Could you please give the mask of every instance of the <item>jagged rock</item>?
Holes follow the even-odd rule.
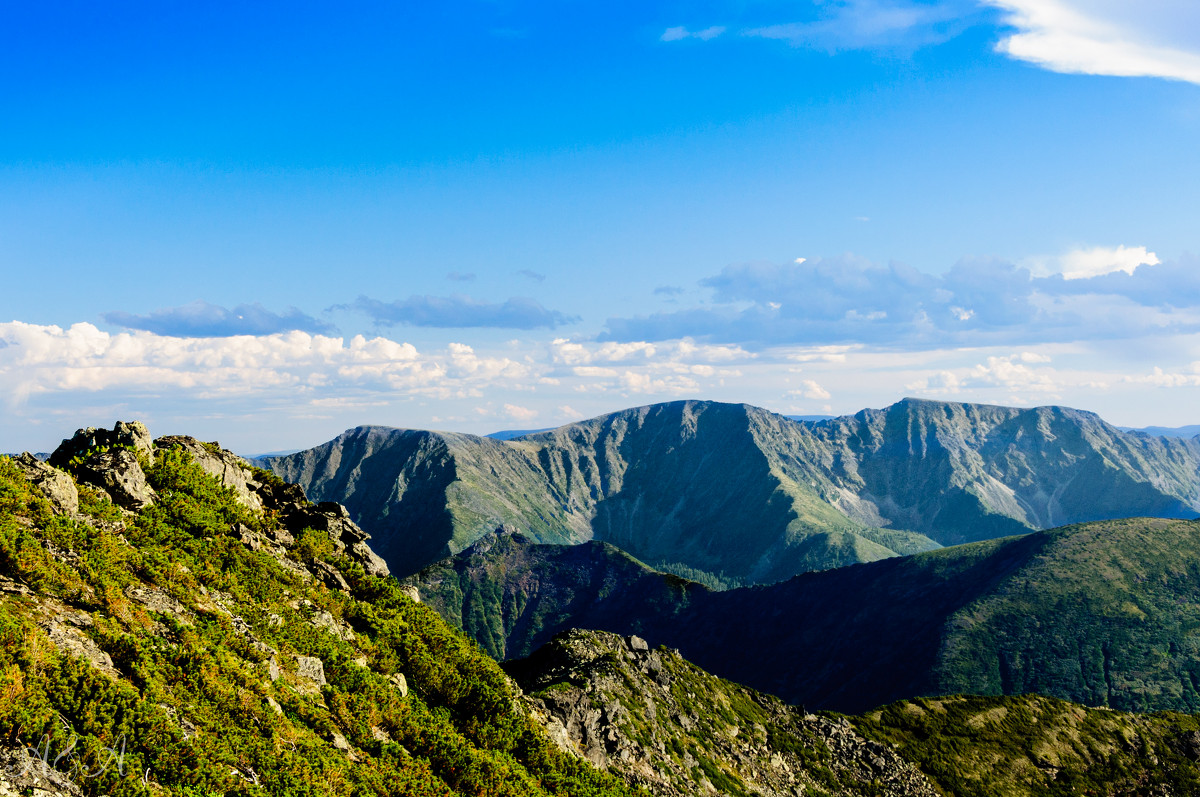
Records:
[[[417,603],[421,602],[420,592],[417,586],[412,584],[408,584],[401,587],[401,592],[411,599],[413,602]]]
[[[322,660],[320,658],[293,654],[293,658],[296,664],[296,672],[299,677],[308,681],[320,687],[325,686],[326,682]]]
[[[245,460],[229,451],[221,448],[217,444],[207,445],[189,436],[165,436],[155,440],[155,444],[159,449],[181,448],[190,454],[195,462],[206,472],[218,478],[223,485],[233,490],[239,502],[251,509],[260,510],[265,506],[260,496],[250,488],[255,484],[250,466]]]
[[[35,593],[27,586],[12,580],[4,576],[0,576],[0,592],[21,595],[31,595]]]
[[[279,716],[283,716],[284,712],[282,708],[278,702],[272,697],[268,696],[266,699],[267,703],[274,712]]]
[[[387,576],[390,572],[386,563],[364,542],[371,537],[352,521],[345,507],[333,502],[323,502],[316,505],[294,503],[281,505],[277,511],[289,537],[306,529],[310,529],[327,533],[336,550],[362,565],[368,575]]]
[[[155,460],[150,433],[140,421],[117,422],[111,431],[94,427],[89,427],[77,430],[72,438],[64,439],[57,449],[49,457],[49,465],[66,469],[72,460],[83,456],[90,450],[105,448],[126,447],[145,457],[149,464],[153,464]]]
[[[400,692],[402,697],[407,696],[409,689],[406,678],[403,673],[396,672],[388,676],[388,681]]]
[[[156,494],[148,482],[135,454],[127,449],[111,449],[93,454],[77,468],[77,478],[81,481],[103,489],[116,504],[128,510],[137,511],[153,504]]]
[[[348,592],[350,589],[349,585],[339,570],[328,563],[323,561],[315,561],[312,568],[325,585],[333,589],[337,589]]]
[[[50,502],[57,513],[69,515],[77,514],[79,505],[78,491],[70,476],[62,470],[44,463],[27,451],[12,460],[28,481],[35,485]]]
[[[363,541],[357,541],[348,547],[347,553],[349,557],[363,566],[365,572],[370,576],[386,577],[390,575],[390,570],[385,561],[379,556]]]

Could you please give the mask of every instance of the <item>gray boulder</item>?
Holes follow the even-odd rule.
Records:
[[[149,484],[136,456],[131,450],[122,449],[111,449],[94,454],[77,468],[77,478],[81,481],[103,489],[116,504],[128,510],[137,511],[153,504],[156,494]]]
[[[293,654],[296,665],[296,672],[297,676],[310,682],[319,687],[327,684],[324,672],[323,663],[320,658]]]
[[[28,481],[35,485],[59,514],[73,515],[77,513],[79,506],[78,491],[73,481],[68,474],[39,460],[26,451],[12,460]]]

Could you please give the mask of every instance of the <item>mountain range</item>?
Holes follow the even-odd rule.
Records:
[[[498,527],[509,527],[540,543],[575,544],[591,540],[611,543],[651,566],[719,588],[782,581],[794,575],[1079,522],[1137,516],[1192,518],[1200,507],[1200,441],[1121,431],[1092,413],[1060,407],[1026,409],[906,399],[886,408],[820,421],[797,421],[748,405],[681,401],[635,408],[509,440],[427,431],[361,426],[312,449],[258,463],[302,487],[313,499],[343,501],[357,522],[374,535],[376,549],[397,575],[408,575],[464,549]]]

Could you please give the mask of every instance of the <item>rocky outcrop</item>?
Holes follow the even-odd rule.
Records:
[[[50,749],[44,741],[41,748],[24,745],[0,747],[0,797],[80,797],[85,793],[68,775],[53,768],[51,764],[63,751]]]
[[[42,462],[30,453],[26,452],[12,459],[13,464],[20,469],[27,480],[35,486],[49,500],[55,511],[61,514],[72,515],[77,514],[79,506],[78,489],[70,477],[65,471]]]
[[[152,504],[155,497],[140,463],[153,464],[155,460],[154,449],[148,430],[140,421],[117,422],[112,431],[90,427],[79,429],[70,439],[64,439],[48,460],[49,465],[71,472],[79,482],[94,486],[108,494],[114,503],[129,511],[137,511]],[[78,500],[76,495],[75,506],[77,510]]]
[[[295,544],[297,533],[309,528],[328,534],[336,550],[361,565],[369,576],[388,576],[389,568],[367,543],[371,536],[354,523],[345,507],[333,502],[311,503],[298,485],[286,483],[251,466],[246,460],[214,443],[206,443],[187,436],[165,436],[152,441],[145,424],[135,422],[118,422],[111,431],[92,427],[81,429],[59,446],[46,464],[27,454],[13,460],[31,482],[37,485],[59,511],[70,515],[78,512],[78,492],[64,468],[72,472],[79,481],[102,489],[116,505],[135,512],[154,503],[155,494],[140,463],[155,463],[156,451],[182,449],[206,472],[219,480],[247,510],[271,512],[281,522],[264,535],[242,526],[233,530],[249,547],[274,553],[283,565],[309,580],[315,575],[286,556],[286,549]],[[348,584],[337,570],[326,563],[315,576],[333,588],[348,589]]]
[[[662,797],[745,794],[779,797],[810,793],[888,797],[936,797],[940,793],[922,773],[888,745],[862,738],[845,719],[808,714],[769,696],[721,680],[691,665],[671,649],[650,650],[644,639],[590,631],[571,631],[559,636],[528,659],[507,663],[506,668],[528,694],[528,701],[560,747],[622,776],[626,781]]]
[[[97,450],[116,448],[126,448],[145,457],[149,464],[154,464],[153,442],[147,427],[139,421],[126,422],[118,421],[111,431],[102,428],[88,427],[77,430],[71,438],[65,439],[50,456],[48,462],[55,467],[68,469],[73,460],[77,461]]]

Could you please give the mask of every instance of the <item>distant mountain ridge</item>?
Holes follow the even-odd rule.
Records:
[[[316,499],[341,501],[376,540],[376,548],[397,574],[409,574],[461,550],[499,526],[510,526],[539,542],[575,544],[592,539],[610,542],[650,565],[726,586],[779,581],[796,574],[1070,523],[1129,516],[1195,517],[1200,506],[1200,441],[1163,438],[1119,431],[1092,413],[1057,407],[1024,409],[906,399],[886,408],[818,422],[797,422],[754,406],[683,400],[635,408],[508,441],[449,433],[361,426],[313,449],[260,462]]]
[[[1150,435],[1156,436],[1180,438],[1193,438],[1200,434],[1200,425],[1186,425],[1188,426],[1176,427],[1152,426],[1137,428],[1133,428],[1121,427],[1123,431],[1139,432]]]

